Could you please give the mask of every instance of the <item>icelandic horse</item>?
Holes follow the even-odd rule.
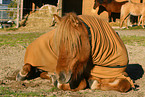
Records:
[[[139,19],[138,27],[141,23],[142,21],[142,26],[144,29],[144,25],[145,13],[145,3],[134,3],[130,0],[129,1],[129,2],[123,5],[122,5],[121,9],[120,22],[120,29],[122,26],[125,19],[126,21],[127,22],[127,18],[129,15],[140,16],[141,16],[140,21]],[[128,26],[126,22],[126,28],[128,28]]]
[[[62,18],[54,14],[55,19],[58,23],[57,28],[41,36],[29,45],[27,48],[25,56],[24,63],[25,64],[18,74],[16,78],[19,82],[20,81],[27,78],[31,75],[31,71],[32,67],[36,68],[41,72],[40,75],[41,78],[52,79],[55,86],[57,86],[59,89],[75,91],[84,89],[88,87],[92,89],[110,90],[114,90],[122,92],[127,92],[130,88],[134,88],[134,85],[131,79],[126,75],[125,71],[128,61],[128,57],[126,48],[122,41],[118,35],[111,27],[108,23],[94,16],[80,15],[78,16],[74,13],[68,13]]]
[[[106,8],[106,10],[108,13],[109,22],[111,22],[111,13],[120,13],[121,9],[121,6],[129,1],[118,2],[114,0],[95,0],[94,3],[93,9],[95,9],[100,6],[102,6]]]

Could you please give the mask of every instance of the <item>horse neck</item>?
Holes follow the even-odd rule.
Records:
[[[112,0],[111,3],[103,2],[105,3],[99,4],[101,5],[107,9],[108,5],[112,5],[112,4],[117,2],[114,0]],[[110,9],[110,8],[109,7],[109,9]]]
[[[104,4],[99,4],[106,8],[108,4],[106,3],[102,3]]]

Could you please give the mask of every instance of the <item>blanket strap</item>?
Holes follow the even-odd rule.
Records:
[[[96,65],[98,66],[111,68],[122,68],[127,67],[127,65],[121,66],[120,65],[114,66],[106,66]]]
[[[92,38],[90,28],[82,19],[80,19],[86,27],[88,32],[90,45],[92,49],[91,43],[92,45]]]

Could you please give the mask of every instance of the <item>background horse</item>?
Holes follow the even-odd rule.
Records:
[[[109,22],[113,21],[111,19],[111,15],[112,11],[114,13],[120,13],[121,9],[121,6],[129,1],[118,2],[114,0],[108,0],[110,1],[106,0],[95,0],[95,2],[93,8],[94,9],[98,8],[97,7],[101,5],[102,6],[106,8],[106,10],[108,13]]]
[[[110,19],[109,22],[111,22],[112,20],[111,18],[113,18],[113,21],[114,22],[116,22],[117,17],[119,20],[120,18],[120,13],[115,13],[111,12],[111,17],[109,19]],[[100,5],[97,13],[99,16],[102,12],[107,11],[106,8],[101,5]]]
[[[140,22],[139,20],[138,27],[141,23],[142,21],[142,26],[144,29],[144,25],[145,11],[145,3],[134,3],[130,1],[131,2],[129,2],[125,4],[121,7],[121,14],[120,27],[122,27],[124,20],[127,20],[127,17],[131,15],[140,16],[141,14]],[[126,28],[128,28],[127,24],[126,23]]]
[[[116,19],[120,19],[120,13],[117,13],[111,12],[111,16],[109,22],[111,22],[113,18],[113,22],[116,22]],[[130,15],[130,21],[132,24],[137,23],[138,23],[138,16],[136,16]],[[100,5],[97,13],[99,16],[102,12],[107,11],[106,8],[101,5]]]

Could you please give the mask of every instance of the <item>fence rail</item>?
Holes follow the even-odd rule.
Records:
[[[17,12],[16,8],[7,8],[9,9],[4,8],[0,8],[0,19],[14,19],[14,16],[12,17],[9,16],[10,13],[8,12],[13,12],[14,15],[16,15],[16,10]]]

